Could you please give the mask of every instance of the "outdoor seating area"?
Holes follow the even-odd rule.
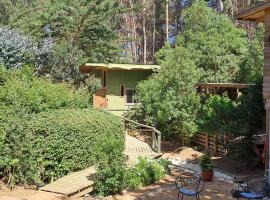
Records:
[[[266,177],[262,176],[250,176],[248,177],[235,177],[234,181],[234,185],[236,185],[236,189],[232,189],[231,193],[234,198],[238,199],[242,198],[247,199],[262,199],[265,197],[266,197],[268,189],[268,182]]]
[[[195,173],[183,173],[176,178],[175,183],[176,187],[178,191],[178,195],[177,200],[179,199],[183,200],[184,198],[184,196],[191,196],[196,197],[197,200],[201,199],[199,198],[200,194],[203,190],[204,189],[204,185],[202,181],[200,176]]]

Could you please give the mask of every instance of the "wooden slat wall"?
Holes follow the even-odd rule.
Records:
[[[204,148],[207,150],[208,150],[213,153],[217,155],[222,155],[222,156],[226,155],[226,150],[220,145],[218,145],[218,142],[216,136],[211,136],[207,134],[203,133],[199,133],[198,135],[197,133],[195,137],[193,137],[192,141],[196,144],[200,146],[206,147]]]
[[[264,74],[263,89],[263,93],[265,98],[269,98],[270,94],[270,55],[269,57],[270,53],[270,11],[268,8],[265,12],[265,16],[264,20],[266,32],[265,30],[265,37],[264,58],[265,56],[264,63]]]

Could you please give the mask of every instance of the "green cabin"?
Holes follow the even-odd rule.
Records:
[[[86,63],[80,67],[80,73],[88,73],[93,75],[97,78],[101,79],[102,88],[94,94],[93,101],[94,107],[102,108],[107,110],[119,116],[120,116],[138,103],[135,99],[135,89],[139,81],[147,79],[154,71],[159,69],[161,67],[157,65],[145,65],[123,64],[113,64],[91,63]]]

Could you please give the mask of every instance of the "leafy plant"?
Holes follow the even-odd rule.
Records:
[[[210,155],[207,153],[203,155],[200,159],[199,165],[201,169],[201,171],[205,172],[209,171],[213,171],[213,164],[212,164]]]
[[[116,148],[109,148],[109,146],[103,148],[103,152],[106,157],[104,158],[106,159],[100,159],[97,165],[97,171],[95,179],[94,189],[95,193],[99,195],[100,196],[106,196],[119,193],[126,187],[126,174],[127,170],[126,161],[125,157],[121,154],[123,153],[122,149]]]
[[[136,165],[132,168],[128,170],[127,175],[127,187],[134,189],[136,189],[140,187],[149,185],[163,178],[165,175],[170,173],[169,166],[170,162],[164,159],[158,160],[160,161],[150,159],[148,158],[139,158],[139,159]]]

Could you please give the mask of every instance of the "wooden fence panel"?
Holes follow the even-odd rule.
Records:
[[[193,138],[192,141],[196,144],[200,146],[206,147],[205,148],[205,149],[210,151],[217,155],[222,155],[222,156],[226,155],[226,149],[225,149],[220,145],[219,144],[218,137],[216,135],[212,136],[208,134],[202,133],[198,133],[200,134],[196,134]]]

